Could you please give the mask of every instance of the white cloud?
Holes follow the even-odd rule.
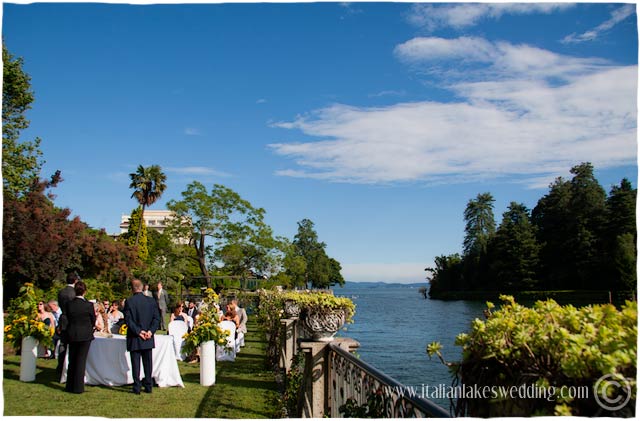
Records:
[[[343,104],[336,104],[273,126],[288,129],[296,129],[317,140],[293,143],[278,143],[269,145],[276,153],[293,159],[298,167],[279,170],[278,175],[357,183],[387,183],[400,182],[455,183],[509,177],[539,188],[541,179],[550,180],[582,161],[589,161],[600,168],[636,163],[636,112],[637,66],[616,67],[598,59],[579,59],[528,46],[519,46],[506,43],[490,43],[481,39],[460,38],[456,40],[422,38],[397,46],[396,55],[417,65],[429,66],[435,61],[460,57],[475,49],[474,59],[484,67],[443,81],[445,86],[460,98],[455,102],[426,101],[379,107],[356,107]]]
[[[184,129],[184,134],[190,136],[201,136],[201,133],[199,129],[191,127],[189,127]]]
[[[573,33],[565,37],[562,41],[564,43],[578,43],[588,41],[592,41],[599,37],[603,33],[609,30],[633,14],[636,9],[636,5],[628,4],[613,10],[609,19],[596,27],[581,34]]]
[[[428,265],[423,262],[413,263],[348,263],[342,264],[342,274],[345,280],[357,282],[384,282],[411,283],[424,282],[427,274],[424,270]]]
[[[417,4],[412,7],[408,17],[409,22],[428,31],[434,31],[441,28],[451,27],[457,29],[468,27],[478,24],[481,20],[488,19],[496,20],[506,14],[516,14],[520,15],[538,13],[549,13],[574,6],[570,4],[554,3],[460,3],[451,5]]]
[[[199,166],[187,166],[183,167],[168,167],[164,170],[169,173],[173,173],[181,175],[200,176],[230,177],[230,174],[225,172],[216,170],[211,168]]]
[[[267,100],[263,98],[261,98],[257,100],[256,103],[257,104],[262,104],[267,103]]]

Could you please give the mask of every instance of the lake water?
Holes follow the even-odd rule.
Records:
[[[483,318],[482,312],[486,307],[485,302],[457,301],[443,301],[424,299],[415,286],[382,284],[378,286],[368,286],[362,287],[349,283],[344,288],[334,287],[335,295],[351,297],[356,305],[356,311],[353,324],[347,325],[347,330],[340,333],[341,336],[347,336],[357,340],[361,346],[357,351],[361,359],[405,385],[420,388],[424,386],[435,387],[441,385],[450,386],[452,379],[447,367],[436,357],[430,359],[426,353],[426,346],[433,341],[439,341],[443,346],[442,353],[447,361],[458,361],[461,357],[461,348],[454,345],[455,338],[460,332],[469,332],[471,321],[476,318]],[[432,399],[448,410],[449,405],[448,401]]]

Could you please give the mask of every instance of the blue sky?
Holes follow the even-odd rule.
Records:
[[[152,209],[162,209],[167,200],[178,198],[189,182],[220,183],[234,189],[256,206],[266,208],[266,220],[278,235],[294,237],[299,219],[311,218],[330,255],[342,262],[344,278],[355,281],[421,282],[436,255],[460,252],[464,231],[463,212],[467,202],[483,191],[493,193],[497,223],[511,200],[533,207],[556,176],[569,177],[570,167],[590,160],[606,190],[626,176],[637,186],[637,29],[635,4],[339,3],[152,5],[90,4],[3,4],[3,37],[11,52],[24,58],[36,97],[25,138],[42,137],[45,176],[60,168],[65,180],[56,190],[58,206],[66,206],[90,225],[117,233],[121,215],[133,210],[128,174],[139,165],[159,164],[167,174],[168,190]]]

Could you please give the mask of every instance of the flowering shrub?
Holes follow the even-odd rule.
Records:
[[[52,348],[53,327],[48,327],[38,318],[37,307],[38,300],[33,283],[26,283],[20,288],[18,297],[11,300],[5,325],[4,332],[5,341],[9,342],[17,353],[21,348],[21,344],[24,337],[31,336],[38,340],[42,345],[48,348]]]
[[[523,387],[531,386],[539,390],[556,391],[546,399],[513,399],[508,396],[492,400],[471,398],[458,399],[455,415],[479,417],[548,415],[611,416],[632,416],[635,407],[637,340],[637,302],[628,302],[619,310],[610,304],[577,308],[571,305],[561,306],[553,300],[539,301],[531,308],[517,304],[511,296],[500,296],[504,303],[499,310],[493,311],[494,305],[488,302],[487,320],[476,319],[472,323],[470,333],[460,333],[455,344],[462,347],[462,362],[446,363],[440,352],[441,346],[436,341],[427,347],[428,355],[436,354],[453,370],[456,380],[465,385]],[[563,396],[560,392],[585,386],[591,392],[585,397]],[[614,410],[613,405],[609,408],[601,403],[624,401],[628,398],[628,403]],[[604,391],[594,388],[606,378],[614,379]],[[606,393],[599,402],[597,393]]]
[[[221,329],[219,325],[220,320],[218,312],[217,302],[219,297],[210,287],[204,293],[203,305],[195,320],[193,329],[188,333],[184,335],[184,339],[183,352],[190,354],[204,342],[215,341],[217,345],[226,346],[227,344],[226,338],[231,332]]]

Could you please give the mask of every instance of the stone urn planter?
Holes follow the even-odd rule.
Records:
[[[296,301],[292,300],[286,300],[284,303],[284,310],[286,315],[290,318],[299,317],[300,315],[301,310],[300,306]]]
[[[303,310],[301,319],[304,328],[314,341],[329,342],[333,340],[335,335],[338,331],[345,324],[346,320],[345,309],[322,309],[320,310],[311,308]]]
[[[31,382],[35,380],[36,376],[36,364],[38,349],[38,340],[31,336],[27,336],[22,339],[20,366],[20,381],[27,382]]]

